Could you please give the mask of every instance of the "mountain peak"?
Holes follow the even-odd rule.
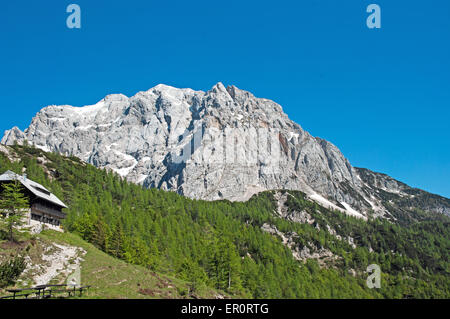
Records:
[[[128,100],[128,97],[126,95],[122,94],[118,93],[120,94],[110,94],[106,96],[101,100],[103,101],[123,101]]]
[[[275,189],[300,190],[322,205],[365,218],[371,215],[389,217],[389,213],[383,203],[384,198],[378,190],[378,185],[383,185],[383,192],[390,192],[396,196],[410,197],[405,188],[386,178],[376,174],[377,185],[373,185],[371,175],[354,168],[336,146],[321,139],[312,137],[283,113],[281,106],[271,100],[260,98],[233,85],[226,88],[220,81],[207,92],[181,89],[162,84],[129,98],[121,94],[112,94],[95,104],[79,108],[57,106],[44,109],[34,117],[29,127],[23,132],[15,127],[5,133],[1,142],[8,145],[26,140],[45,150],[74,155],[98,167],[112,170],[130,181],[150,187],[172,190],[189,197],[210,200],[220,199],[245,200],[257,192]],[[439,209],[446,212],[450,209]]]
[[[1,144],[7,145],[11,145],[15,143],[13,142],[17,142],[19,143],[23,142],[26,138],[25,134],[16,126],[15,125],[12,129],[8,130],[5,131],[4,134],[3,138],[1,140]]]
[[[221,92],[225,93],[226,92],[228,93],[225,87],[222,82],[219,82],[217,83],[213,86],[211,90],[217,93],[217,92]]]

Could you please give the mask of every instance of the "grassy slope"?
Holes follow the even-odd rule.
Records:
[[[14,251],[20,250],[29,245],[35,247],[28,251],[28,254],[34,261],[39,262],[39,251],[46,244],[55,243],[74,246],[83,248],[87,252],[84,256],[81,265],[81,277],[82,285],[91,285],[92,287],[82,298],[130,298],[134,299],[147,298],[216,298],[217,292],[209,288],[205,288],[197,290],[194,295],[189,295],[189,283],[168,276],[155,273],[143,267],[126,263],[120,260],[110,256],[85,241],[75,234],[69,233],[61,233],[54,231],[47,230],[38,235],[36,239],[22,238],[21,243],[7,250],[3,248],[0,253],[11,253]],[[59,278],[58,282],[65,282],[65,278]],[[40,242],[40,244],[31,245],[31,242]],[[7,294],[5,290],[1,291],[0,295]]]
[[[244,223],[251,221],[257,235],[261,224],[267,222],[274,224],[280,231],[287,232],[294,231],[299,232],[302,246],[310,240],[319,246],[324,245],[337,255],[347,257],[347,264],[334,272],[319,270],[309,266],[297,277],[304,284],[301,288],[307,297],[333,296],[336,289],[338,276],[342,276],[339,288],[346,294],[338,296],[358,298],[371,298],[374,291],[365,293],[365,270],[368,263],[378,263],[387,258],[385,253],[382,257],[369,252],[369,246],[385,252],[402,249],[403,254],[412,250],[414,261],[403,260],[399,254],[389,254],[389,266],[385,273],[392,274],[387,281],[386,298],[398,298],[413,296],[411,291],[421,290],[421,294],[413,294],[416,298],[449,296],[446,287],[448,272],[430,279],[434,269],[441,267],[446,268],[448,260],[444,249],[448,246],[446,226],[439,228],[443,235],[435,238],[430,235],[435,233],[434,229],[422,233],[422,227],[418,230],[394,229],[370,223],[363,223],[328,210],[305,200],[303,194],[296,192],[294,197],[288,196],[288,207],[294,211],[307,210],[319,224],[323,231],[328,223],[344,237],[360,238],[364,237],[364,241],[357,242],[359,248],[356,252],[348,245],[338,243],[332,235],[324,231],[319,233],[313,226],[289,222],[280,218],[262,214],[259,210],[270,212],[275,208],[268,204],[274,201],[273,197],[267,192],[258,195],[252,201],[244,204],[234,203],[229,207],[222,202],[209,203],[209,201],[193,207],[202,209],[207,221],[213,225],[217,225],[214,216],[225,226],[238,225],[234,220]],[[152,273],[145,268],[127,264],[103,253],[73,234],[63,234],[46,232],[40,237],[52,241],[56,241],[81,247],[88,251],[82,272],[82,282],[96,287],[88,296],[92,298],[168,298],[172,297],[179,298],[185,296],[188,289],[188,283]],[[81,175],[77,175],[65,167],[57,166],[59,155],[47,153],[48,161],[40,159],[47,175],[60,176],[61,181],[76,184]],[[162,211],[167,212],[161,216],[171,216],[170,205],[165,200],[184,203],[190,201],[169,193],[155,191],[159,196],[153,196],[154,201],[149,203],[155,212]],[[256,237],[263,240],[257,241],[248,235],[243,239],[238,239],[244,248],[255,246],[262,257],[270,257],[284,258],[283,251],[273,249],[274,255],[259,252],[260,243],[265,243],[268,248],[278,246],[263,236]],[[408,283],[405,279],[409,274],[401,271],[420,268],[419,264],[424,266],[421,270],[423,280],[416,285],[413,277]],[[16,158],[43,158],[43,152],[32,148],[26,153],[17,153]],[[256,278],[256,285],[267,282],[264,272],[258,277],[253,277],[259,268],[248,268],[247,275],[250,279]],[[345,272],[348,267],[359,270],[360,276],[353,278]],[[214,297],[214,290],[195,292],[200,297]],[[87,183],[102,185],[101,180],[91,170],[92,175],[98,179],[87,179]],[[71,158],[62,158],[63,161],[70,161],[75,168],[84,165]],[[22,167],[18,162],[16,166],[4,166],[20,172]],[[249,205],[253,210],[238,209],[240,205]],[[271,277],[282,282],[278,272]],[[280,288],[284,289],[291,284],[287,280]],[[274,293],[279,293],[277,285],[272,283]],[[212,214],[209,207],[216,213],[211,219],[206,218]],[[140,288],[146,290],[148,295],[139,293]],[[283,271],[290,269],[287,262],[285,268],[279,268]],[[40,171],[35,170],[33,175],[39,177]],[[175,239],[171,241],[177,246],[180,242]],[[162,265],[168,265],[167,260],[162,259]],[[443,266],[439,265],[439,258],[444,261]],[[266,264],[260,263],[260,269],[265,268]],[[261,289],[273,289],[270,285]],[[428,245],[434,249],[424,249]],[[92,211],[89,206],[85,211]],[[417,262],[412,267],[410,262]],[[436,293],[436,286],[441,290]],[[182,225],[174,221],[174,225]],[[236,214],[242,211],[246,214]],[[419,241],[414,241],[416,235]],[[171,289],[169,285],[176,287]]]
[[[161,275],[151,271],[141,266],[129,264],[108,255],[85,241],[75,234],[69,233],[61,233],[53,231],[45,231],[40,235],[44,238],[57,243],[66,244],[83,248],[87,252],[81,265],[81,277],[83,285],[90,285],[93,287],[86,295],[87,298],[188,298],[189,286],[186,282],[165,275]],[[195,296],[202,298],[216,298],[217,292],[208,288],[197,290]]]

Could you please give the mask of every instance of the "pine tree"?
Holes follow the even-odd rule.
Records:
[[[118,219],[115,225],[114,230],[115,231],[111,232],[111,236],[108,240],[107,252],[117,258],[122,259],[124,258],[125,238],[123,230],[123,225],[121,221],[121,219]]]
[[[96,223],[94,225],[94,229],[92,239],[92,243],[99,248],[104,251],[105,251],[107,246],[108,246],[107,240],[109,231],[108,226],[104,221],[102,215],[100,215],[102,214],[98,215]]]
[[[14,182],[3,184],[3,190],[1,194],[0,201],[0,210],[8,228],[9,238],[10,241],[14,241],[13,232],[13,228],[22,224],[22,220],[24,215],[24,210],[29,208],[29,203],[27,198],[24,194],[22,185],[19,181],[15,180]]]

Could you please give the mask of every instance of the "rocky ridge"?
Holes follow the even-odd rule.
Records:
[[[270,100],[256,97],[252,94],[233,86],[226,87],[219,83],[206,92],[160,85],[130,97],[120,94],[109,95],[94,105],[75,107],[67,105],[45,107],[33,118],[29,127],[23,132],[15,127],[5,133],[0,143],[7,145],[26,140],[41,149],[78,157],[84,161],[101,168],[111,169],[130,181],[146,186],[175,191],[188,197],[209,200],[226,199],[234,201],[246,200],[259,191],[276,189],[299,190],[321,205],[335,209],[357,217],[382,216],[395,219],[391,206],[385,203],[390,195],[406,199],[413,199],[429,193],[411,188],[385,175],[353,167],[336,146],[325,140],[312,136],[287,117],[281,106]],[[433,194],[433,201],[417,206],[431,212],[450,214],[450,200]]]

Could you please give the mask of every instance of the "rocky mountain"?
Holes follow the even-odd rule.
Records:
[[[232,86],[226,88],[219,82],[210,90],[206,92],[160,85],[129,98],[120,94],[109,95],[96,104],[82,107],[75,107],[67,105],[45,107],[33,118],[29,127],[23,132],[15,127],[5,133],[0,143],[8,145],[25,140],[44,150],[73,155],[98,167],[110,169],[132,182],[146,186],[175,191],[188,197],[211,200],[224,199],[235,201],[246,200],[259,191],[276,189],[299,190],[307,194],[309,198],[328,208],[333,208],[358,217],[381,216],[388,218],[405,220],[407,216],[419,216],[422,212],[450,214],[450,200],[412,188],[385,175],[353,167],[336,146],[325,140],[312,136],[287,117],[281,106],[271,100],[255,97],[250,93]]]

